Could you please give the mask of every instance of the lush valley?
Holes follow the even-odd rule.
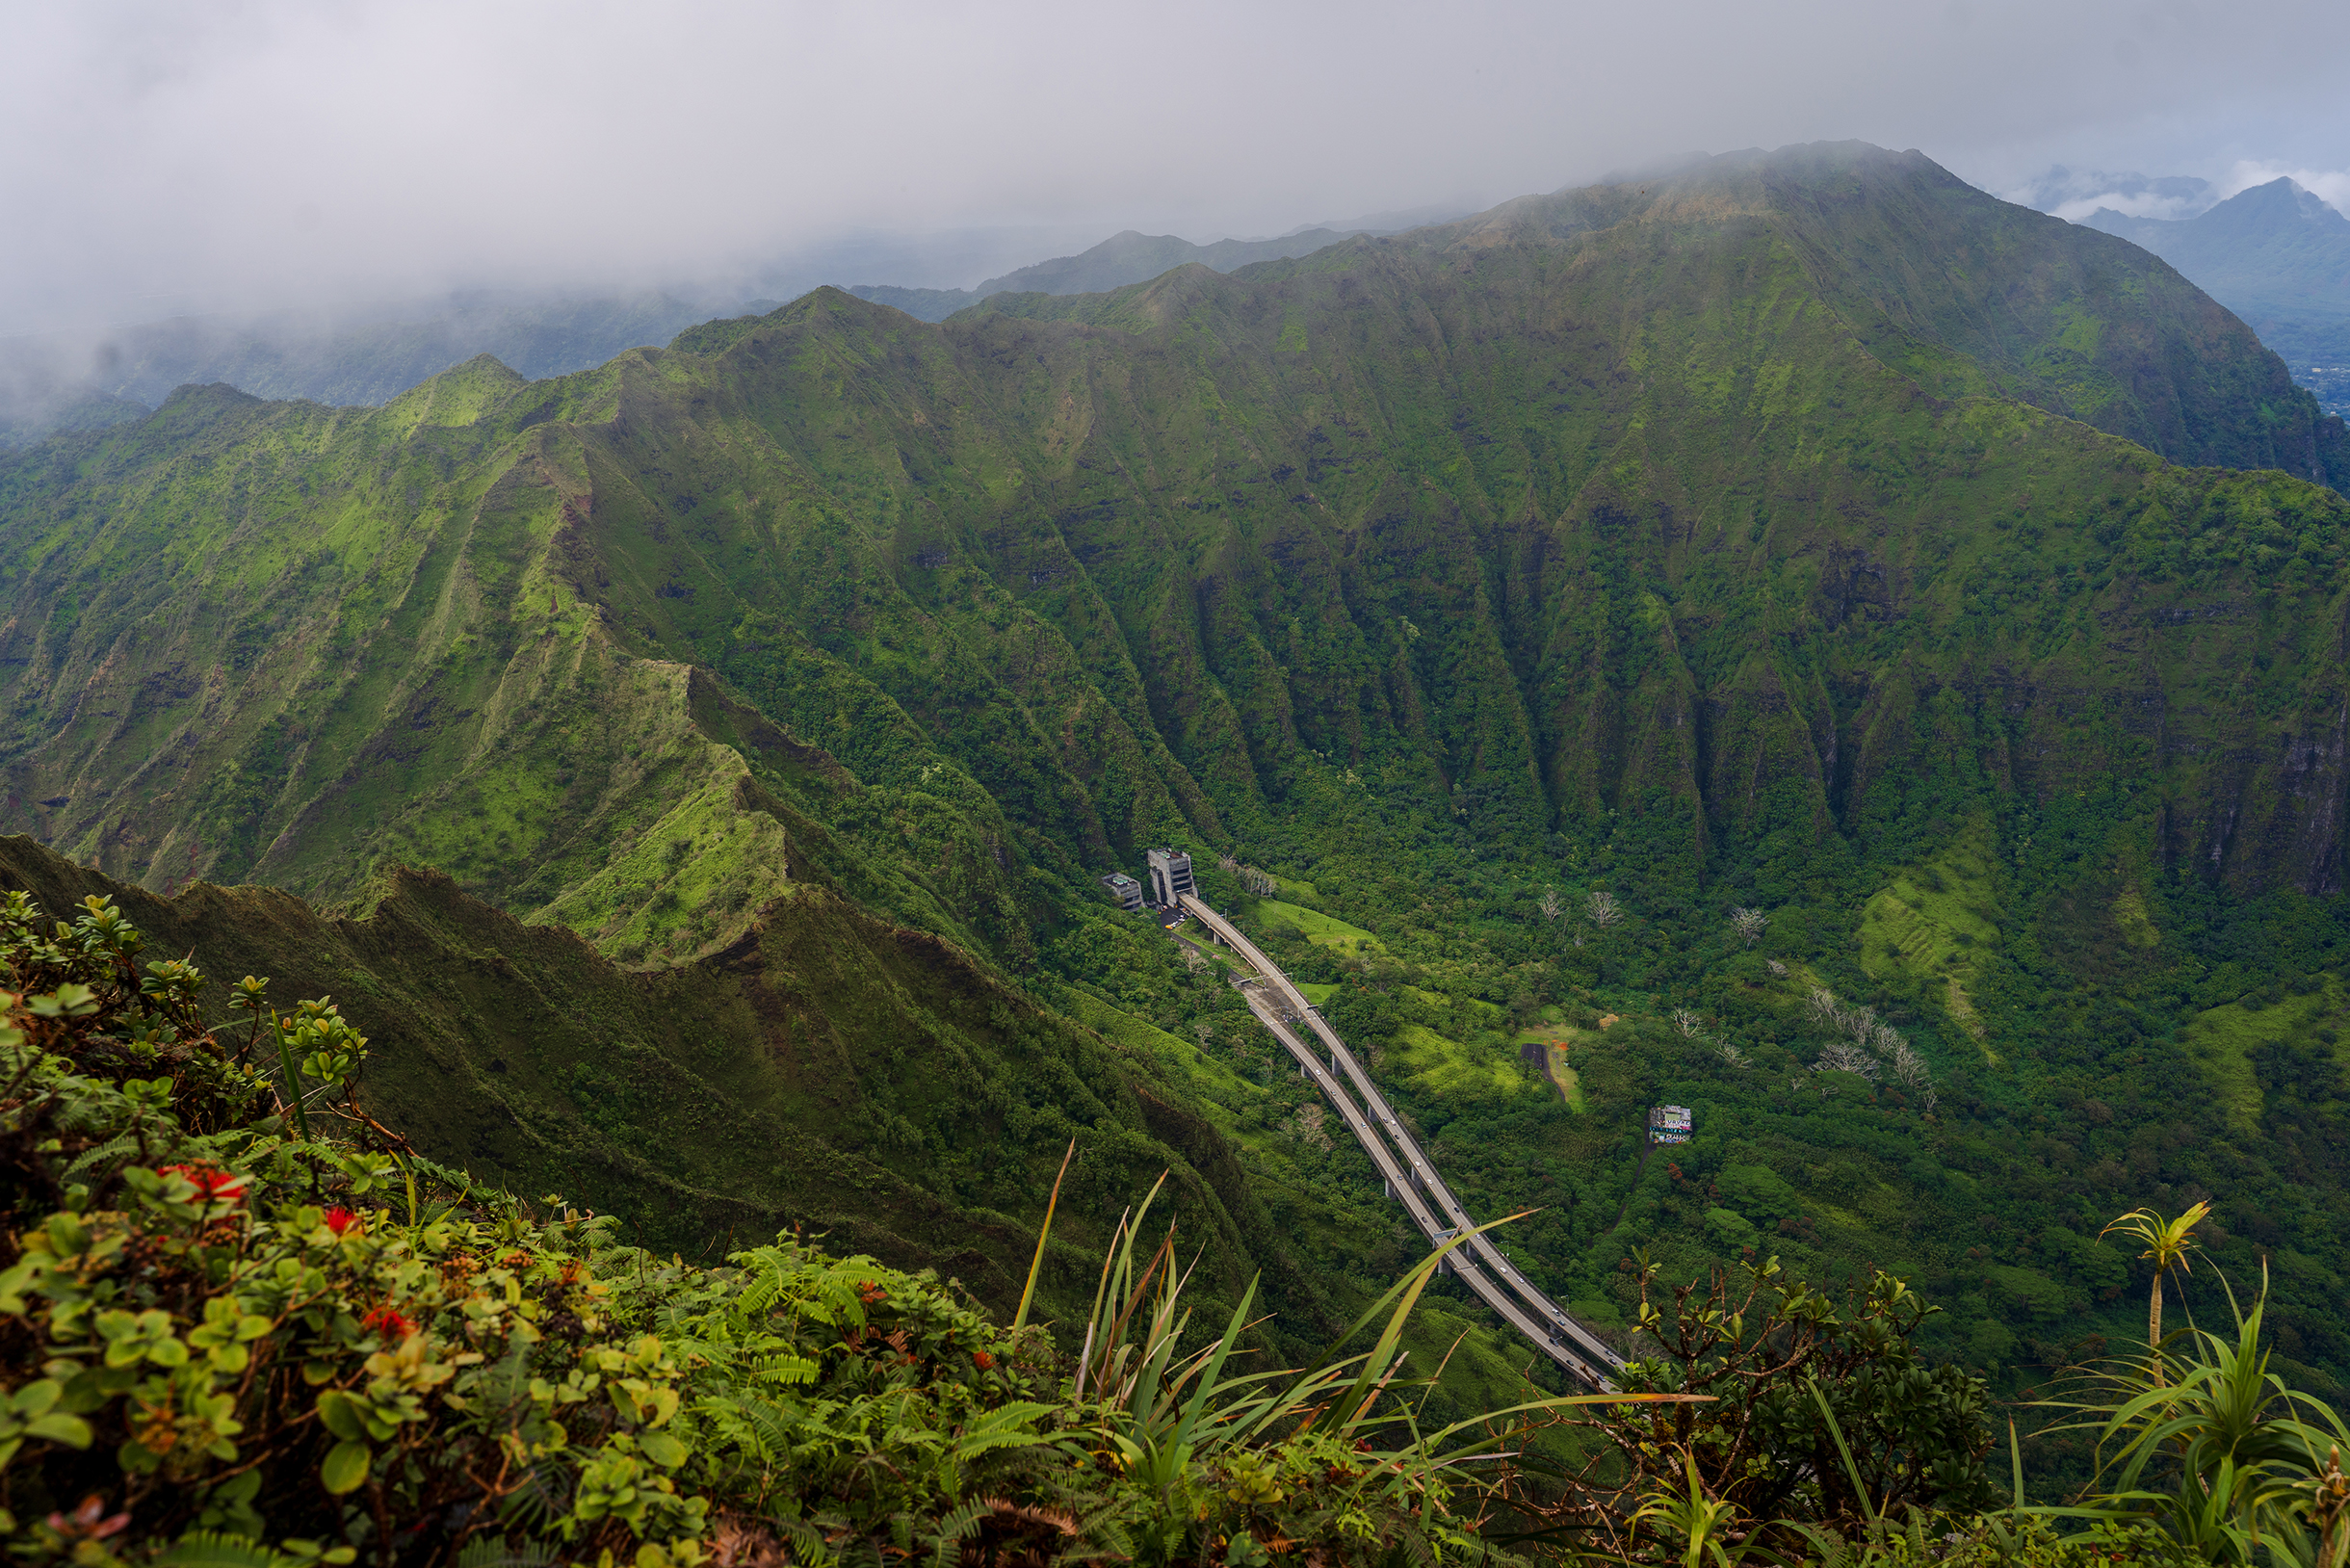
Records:
[[[1361,1045],[1473,1204],[1542,1211],[1508,1233],[1527,1272],[1601,1321],[1630,1322],[1642,1251],[1679,1276],[1754,1246],[1824,1278],[1879,1264],[1948,1305],[1923,1342],[2014,1389],[2131,1329],[2133,1264],[2096,1232],[2124,1207],[2216,1201],[2215,1251],[2239,1281],[2271,1260],[2279,1346],[2309,1387],[2344,1377],[2341,1007],[2348,443],[2241,322],[2132,246],[1983,197],[1919,157],[1844,145],[1719,161],[1667,180],[1529,198],[1461,222],[1218,273],[1195,266],[1105,295],[1003,295],[938,327],[831,290],[548,382],[476,359],[372,410],[183,391],[148,420],[55,440],[0,464],[4,823],[129,888],[263,882],[350,915],[281,912],[286,957],[207,949],[204,966],[336,995],[379,1041],[366,1092],[432,1159],[586,1195],[667,1239],[804,1220],[895,1262],[931,1261],[1002,1308],[1072,1136],[1088,1184],[1054,1292],[1082,1294],[1120,1204],[1171,1165],[1220,1301],[1259,1267],[1302,1338],[1369,1300],[1417,1256],[1365,1161],[1325,1131],[1228,989],[1094,884],[1172,841]],[[1642,1160],[1641,1113],[1665,1099],[1697,1111],[1692,1142]],[[1926,1075],[1899,1083],[1881,1035],[1814,1072],[1867,1006]],[[1478,1328],[1462,1359],[1489,1389],[1506,1382],[1511,1347]],[[13,869],[47,902],[85,889],[27,849]],[[189,946],[217,940],[160,902],[139,917]],[[353,975],[431,1003],[394,1024]]]

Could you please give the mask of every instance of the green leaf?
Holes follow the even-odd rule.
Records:
[[[347,1442],[363,1442],[367,1434],[363,1412],[355,1401],[340,1391],[329,1390],[317,1397],[316,1407],[322,1423],[332,1435]]]
[[[368,1477],[371,1455],[364,1442],[344,1441],[330,1450],[321,1466],[322,1482],[329,1494],[339,1496],[350,1493],[364,1483]]]
[[[666,1432],[655,1431],[643,1435],[640,1440],[640,1448],[646,1457],[666,1469],[674,1469],[684,1463],[689,1454],[686,1446]]]
[[[80,1417],[63,1413],[42,1415],[28,1423],[23,1429],[25,1436],[37,1437],[76,1449],[87,1449],[92,1438],[91,1427]]]
[[[13,1405],[16,1414],[27,1417],[38,1417],[49,1410],[57,1401],[62,1393],[62,1384],[53,1379],[44,1378],[27,1384],[13,1396]]]

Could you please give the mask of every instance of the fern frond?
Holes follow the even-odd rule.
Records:
[[[261,1542],[225,1532],[191,1529],[154,1561],[158,1568],[286,1568],[294,1559]]]

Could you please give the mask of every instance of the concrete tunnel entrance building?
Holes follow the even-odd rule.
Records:
[[[1154,848],[1147,850],[1146,859],[1151,903],[1163,907],[1175,907],[1180,895],[1197,895],[1189,855],[1170,849]]]

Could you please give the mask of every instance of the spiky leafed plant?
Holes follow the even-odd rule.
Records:
[[[2151,1294],[2148,1336],[2152,1372],[2158,1383],[2162,1376],[2160,1354],[2164,1273],[2174,1267],[2183,1274],[2191,1271],[2188,1254],[2200,1244],[2192,1234],[2195,1226],[2209,1215],[2210,1204],[2200,1200],[2178,1217],[2166,1220],[2153,1209],[2140,1209],[2122,1215],[2102,1229],[2100,1237],[2118,1233],[2145,1242],[2146,1250],[2139,1255],[2154,1265]]]
[[[2261,1339],[2268,1289],[2264,1273],[2260,1293],[2248,1313],[2229,1292],[2232,1337],[2190,1326],[2182,1346],[2170,1354],[2152,1345],[2144,1357],[2126,1357],[2089,1371],[2074,1398],[2049,1402],[2073,1418],[2056,1430],[2094,1430],[2099,1448],[2101,1487],[2078,1508],[2050,1513],[2097,1519],[2130,1520],[2157,1527],[2201,1562],[2250,1564],[2261,1560],[2318,1568],[2340,1568],[2350,1545],[2342,1527],[2342,1506],[2350,1489],[2341,1479],[2337,1453],[2350,1435],[2340,1416],[2321,1400],[2291,1389],[2268,1368],[2269,1353]]]
[[[1577,1405],[1688,1402],[1705,1398],[1675,1392],[1549,1397],[1479,1415],[1432,1433],[1419,1431],[1415,1407],[1395,1397],[1405,1388],[1429,1388],[1433,1377],[1403,1380],[1399,1342],[1411,1312],[1447,1254],[1506,1219],[1454,1237],[1394,1285],[1307,1368],[1228,1375],[1227,1362],[1248,1328],[1257,1287],[1252,1279],[1219,1336],[1191,1349],[1180,1348],[1191,1313],[1184,1298],[1190,1272],[1176,1257],[1173,1225],[1146,1254],[1140,1248],[1149,1212],[1165,1183],[1163,1175],[1135,1211],[1121,1218],[1108,1251],[1073,1380],[1072,1398],[1107,1406],[1126,1477],[1170,1498],[1201,1465],[1244,1478],[1277,1448],[1314,1440],[1350,1457],[1352,1494],[1367,1505],[1482,1485],[1470,1467],[1496,1454],[1526,1418]],[[1368,1351],[1341,1352],[1384,1314],[1385,1321]]]

